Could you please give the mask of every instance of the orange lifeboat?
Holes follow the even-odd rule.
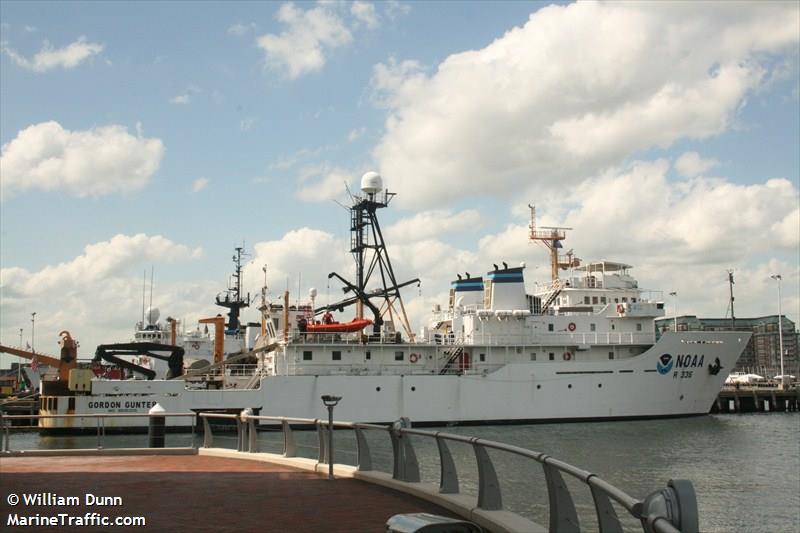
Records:
[[[360,331],[374,322],[368,319],[361,319],[355,318],[349,322],[311,323],[307,324],[306,329],[306,333],[347,333]]]

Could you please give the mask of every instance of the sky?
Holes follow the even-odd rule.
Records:
[[[419,328],[434,303],[445,303],[450,282],[460,272],[485,273],[493,263],[525,264],[529,291],[550,278],[546,249],[527,240],[528,204],[536,204],[538,224],[571,227],[563,246],[585,261],[612,260],[633,265],[632,275],[673,313],[729,317],[727,271],[734,270],[737,318],[777,314],[779,304],[790,320],[800,321],[800,5],[796,2],[403,2],[2,2],[0,14],[0,344],[30,343],[35,311],[35,349],[57,354],[57,333],[66,328],[81,342],[80,357],[91,357],[97,344],[128,341],[142,313],[143,277],[148,306],[152,271],[152,305],[193,328],[199,318],[223,312],[212,301],[229,283],[235,246],[246,248],[245,290],[256,296],[265,280],[275,300],[288,287],[291,301],[307,301],[309,287],[318,288],[317,304],[339,300],[342,286],[326,279],[331,270],[352,276],[346,186],[357,193],[363,172],[380,171],[387,189],[398,194],[380,218],[398,281],[420,277],[423,285],[403,290],[412,324]],[[773,273],[782,275],[780,299]],[[259,318],[252,307],[243,318]]]

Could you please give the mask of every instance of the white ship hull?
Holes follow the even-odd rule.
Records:
[[[119,413],[146,413],[153,404],[158,403],[171,414],[225,409],[235,411],[251,407],[260,414],[304,418],[326,418],[326,411],[319,397],[326,394],[343,396],[335,412],[336,419],[364,422],[390,422],[406,416],[416,424],[463,424],[647,418],[701,415],[708,412],[726,378],[748,341],[750,333],[732,332],[666,334],[648,350],[635,358],[602,361],[551,361],[510,363],[492,372],[442,375],[434,374],[356,375],[289,375],[264,377],[255,389],[189,390],[179,381],[121,381],[101,394],[56,398],[51,412],[82,414]],[[96,419],[88,418],[42,420],[47,429],[95,430]],[[130,417],[104,420],[107,430],[147,426],[147,418]],[[190,418],[168,419],[168,426],[189,426]],[[716,375],[708,371],[718,358],[722,368]],[[665,353],[671,356],[667,365],[660,359]],[[68,410],[70,399],[74,408]]]

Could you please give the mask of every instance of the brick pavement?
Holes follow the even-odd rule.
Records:
[[[418,498],[354,479],[327,480],[324,476],[290,467],[252,461],[202,456],[129,456],[125,457],[37,457],[0,459],[0,518],[2,531],[59,531],[147,531],[215,533],[232,532],[382,532],[387,518],[397,513],[424,512],[452,516],[448,511]],[[106,516],[145,516],[147,527],[8,527],[8,513],[28,514],[54,515],[63,512],[82,517],[86,512],[98,512]],[[82,505],[76,507],[10,506],[6,500],[9,493],[46,493],[80,497]],[[98,496],[122,496],[123,506],[101,507],[84,505],[86,493]]]

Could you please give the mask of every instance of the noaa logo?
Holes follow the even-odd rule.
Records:
[[[656,368],[659,373],[663,375],[668,373],[672,370],[673,366],[673,357],[669,354],[664,354],[659,357],[657,363]]]

